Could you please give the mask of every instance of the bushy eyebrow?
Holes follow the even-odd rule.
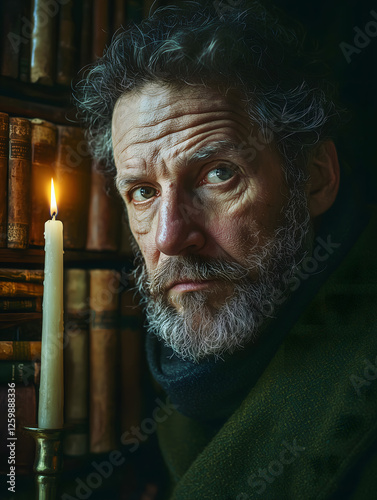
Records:
[[[179,164],[186,167],[191,164],[206,160],[223,155],[229,156],[240,151],[242,147],[229,140],[223,140],[215,142],[207,144],[195,152],[187,158],[181,158],[178,160]],[[117,189],[121,192],[126,189],[130,185],[132,185],[144,180],[144,176],[134,176],[130,177],[122,176],[121,177],[117,174],[115,181]]]
[[[142,178],[144,177],[121,177],[117,174],[115,179],[115,183],[117,188],[120,193],[126,189],[129,185],[132,185],[137,183],[144,179]]]
[[[228,155],[233,153],[238,152],[242,149],[241,145],[237,145],[233,142],[228,140],[223,140],[208,144],[204,146],[195,152],[186,160],[183,162],[187,165],[192,163],[209,159],[213,157],[219,156],[223,154]]]

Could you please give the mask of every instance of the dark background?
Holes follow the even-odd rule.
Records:
[[[368,201],[377,202],[377,132],[376,128],[377,54],[377,36],[370,38],[370,42],[365,48],[359,49],[360,53],[350,55],[351,61],[347,61],[339,45],[344,42],[355,46],[354,41],[356,34],[354,27],[358,27],[364,32],[365,25],[372,20],[377,22],[370,13],[371,9],[377,13],[377,1],[367,1],[321,0],[301,2],[294,0],[265,0],[265,5],[275,5],[289,15],[300,21],[306,29],[309,43],[316,44],[323,58],[330,67],[339,86],[339,93],[341,102],[349,111],[350,120],[345,127],[342,139],[337,144],[341,161],[350,164],[359,174],[359,178],[364,181],[364,188]]]

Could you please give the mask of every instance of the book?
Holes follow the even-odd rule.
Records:
[[[0,312],[42,312],[42,297],[34,297],[36,298],[10,299],[0,299]]]
[[[0,280],[13,281],[24,282],[28,282],[43,283],[44,277],[44,271],[42,270],[17,269],[6,268],[0,268]]]
[[[24,283],[20,282],[0,281],[0,297],[43,297],[43,285],[39,283]]]
[[[89,303],[89,275],[85,269],[67,269],[65,276],[65,344],[64,363],[65,375],[64,379],[65,387],[64,393],[65,399],[65,422],[67,429],[64,440],[64,454],[72,456],[86,455],[89,448],[89,432],[88,428],[89,410]]]
[[[93,0],[92,8],[93,14],[93,24],[92,33],[93,37],[92,46],[92,61],[102,56],[104,51],[109,41],[109,23],[109,0]]]
[[[9,474],[9,469],[8,458],[10,455],[10,449],[8,445],[12,442],[15,462],[14,464],[17,475],[31,473],[34,461],[35,453],[35,448],[34,439],[23,431],[24,426],[36,427],[37,423],[37,407],[36,390],[34,385],[25,386],[24,385],[8,384],[0,385],[0,461],[1,465],[0,472],[3,474]],[[15,408],[14,417],[14,421],[9,421],[13,425],[8,426],[8,404],[11,400],[15,402]],[[8,439],[11,432],[15,432],[11,436],[17,439]]]
[[[90,334],[90,445],[91,453],[104,453],[113,450],[116,446],[116,418],[117,412],[116,399],[116,383],[119,377],[118,372],[119,368],[118,317],[119,294],[117,290],[119,286],[119,273],[113,270],[94,269],[90,271],[90,301],[91,311]]]
[[[40,360],[41,354],[41,341],[12,341],[0,340],[0,360],[10,360],[25,361]]]
[[[46,2],[46,0],[32,0],[33,24],[31,39],[31,54],[30,79],[31,83],[38,83],[44,85],[53,85],[55,77],[56,46],[57,42],[56,33],[57,35],[57,15],[59,11],[59,7],[58,2]]]
[[[92,62],[92,37],[93,17],[92,0],[83,0],[82,3],[81,15],[80,30],[80,69]]]
[[[70,86],[74,74],[76,57],[75,38],[75,22],[73,14],[73,0],[67,0],[60,5],[59,20],[59,32],[57,56],[57,73],[56,82],[61,85]]]
[[[126,25],[126,1],[124,0],[114,0],[113,19],[112,28],[112,32],[114,33],[121,27]]]
[[[22,384],[26,386],[32,383],[39,386],[40,378],[40,361],[28,361],[24,362],[20,361],[2,361],[0,364],[0,384],[4,384],[9,382],[13,382],[17,384]]]
[[[88,236],[86,246],[86,250],[107,251],[116,251],[120,243],[120,233],[119,229],[121,221],[122,209],[121,201],[115,190],[114,186],[113,179],[103,173],[100,162],[93,161],[92,166],[91,184],[90,201],[88,223]]]
[[[7,113],[0,112],[0,191],[2,195],[0,199],[0,248],[5,248],[7,244],[7,202],[8,180],[8,152],[9,138],[8,140],[9,132],[9,117]]]
[[[13,78],[18,78],[19,70],[19,57],[20,47],[22,40],[20,35],[21,25],[20,11],[22,8],[22,0],[2,0],[0,8],[0,16],[1,30],[0,34],[1,40],[1,75]]]
[[[54,170],[56,155],[57,129],[55,125],[47,121],[36,118],[31,120],[31,151],[32,155],[31,170],[31,212],[29,238],[29,245],[43,247],[45,242],[44,237],[44,224],[50,217],[50,201],[51,179],[54,175]]]
[[[142,354],[143,350],[142,335],[142,326],[143,318],[141,309],[139,305],[139,301],[133,290],[127,289],[121,293],[121,321],[120,334],[121,344],[120,348],[121,354],[121,433],[129,431],[132,426],[137,426],[140,422],[142,406],[141,375],[142,373]]]
[[[55,173],[58,210],[58,215],[60,220],[64,221],[64,232],[63,236],[65,249],[84,249],[86,244],[88,217],[90,189],[91,161],[86,141],[84,137],[84,132],[81,128],[68,126],[58,125],[58,141]]]
[[[27,248],[29,239],[30,205],[30,187],[31,165],[31,124],[28,119],[16,117],[9,118],[9,149],[8,172],[8,211],[7,234],[7,244],[8,248]]]
[[[31,49],[30,38],[30,34],[31,24],[29,20],[31,17],[31,0],[22,0],[21,32],[21,41],[19,55],[19,79],[24,82],[29,82],[30,80]]]

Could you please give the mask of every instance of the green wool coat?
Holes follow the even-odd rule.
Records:
[[[167,498],[174,500],[246,500],[250,499],[287,500],[333,499],[370,500],[377,498],[377,317],[376,213],[338,268],[331,274],[291,329],[263,373],[242,403],[219,430],[214,431],[209,425],[184,416],[176,411],[159,426],[158,434],[161,449],[171,477],[171,488]]]

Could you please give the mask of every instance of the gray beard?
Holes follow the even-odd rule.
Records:
[[[287,285],[312,242],[311,224],[304,189],[295,188],[292,192],[283,212],[284,223],[274,233],[261,244],[258,233],[254,235],[246,266],[233,262],[193,254],[185,257],[170,257],[157,270],[152,277],[148,276],[144,260],[138,250],[136,261],[138,265],[134,272],[137,287],[143,299],[149,330],[165,342],[179,357],[195,362],[209,356],[221,357],[225,353],[231,353],[257,338],[267,319],[274,317],[277,309],[289,295]],[[167,283],[181,279],[194,280],[214,279],[234,285],[233,292],[220,307],[215,308],[207,301],[212,292],[205,290],[186,292],[179,295],[179,304],[184,312],[179,312],[170,303],[164,291]]]

